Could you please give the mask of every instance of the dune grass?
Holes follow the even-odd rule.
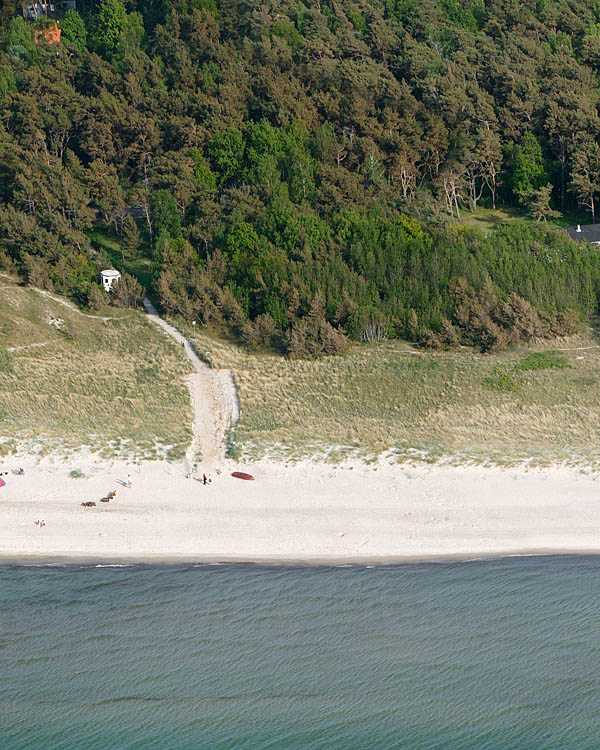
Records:
[[[235,433],[235,447],[247,461],[267,455],[294,460],[311,455],[325,456],[336,462],[356,454],[368,459],[388,452],[393,461],[410,459],[491,462],[506,464],[526,460],[541,464],[553,461],[582,461],[596,465],[600,463],[600,339],[590,330],[586,335],[529,348],[521,347],[497,355],[483,355],[467,348],[451,352],[425,353],[399,341],[354,346],[347,355],[311,361],[296,361],[269,354],[251,354],[232,343],[201,333],[195,337],[198,352],[215,367],[233,369],[239,390],[242,416]]]
[[[0,353],[0,382],[0,453],[18,449],[43,453],[87,447],[108,457],[149,458],[182,454],[191,439],[191,407],[184,377],[189,371],[189,362],[178,346],[146,320],[141,312],[107,309],[108,320],[87,316],[32,289],[20,287],[0,277]]]
[[[198,353],[214,367],[232,369],[239,389],[242,420],[227,436],[227,453],[246,461],[267,456],[291,460],[315,455],[336,462],[355,456],[370,460],[382,454],[399,461],[410,459],[494,462],[507,465],[527,459],[539,464],[555,461],[580,462],[600,468],[600,336],[591,329],[584,335],[527,348],[521,347],[496,355],[483,355],[470,349],[426,354],[401,341],[353,346],[346,355],[310,361],[288,359],[268,353],[252,353],[220,337],[188,329]],[[138,313],[107,309],[108,320],[88,316],[0,277],[0,456],[15,451],[67,451],[87,446],[105,456],[134,458],[181,457],[192,436],[189,396],[183,380],[190,367],[180,348]]]

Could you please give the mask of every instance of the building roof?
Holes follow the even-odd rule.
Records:
[[[34,32],[34,40],[36,44],[42,39],[43,39],[50,44],[60,43],[61,39],[61,30],[55,22],[54,26],[49,26],[44,28],[36,29]]]
[[[587,241],[593,244],[600,244],[600,223],[595,224],[585,225],[578,225],[574,227],[569,227],[565,229],[570,238],[576,241]]]
[[[121,276],[120,272],[114,269],[110,269],[106,270],[103,270],[100,272],[102,276],[109,278],[114,278],[119,277]]]

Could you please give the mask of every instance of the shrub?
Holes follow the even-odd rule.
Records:
[[[573,334],[579,332],[582,327],[582,316],[573,309],[567,309],[563,311],[555,314],[549,314],[545,316],[545,321],[549,327],[549,336],[564,336]]]
[[[484,386],[492,390],[504,392],[513,392],[518,389],[518,385],[514,380],[512,374],[496,366],[489,377],[484,378],[483,382]]]
[[[185,458],[186,452],[185,446],[179,444],[169,447],[167,455],[168,460],[176,462],[181,460]]]
[[[439,338],[442,345],[447,348],[452,348],[457,346],[459,342],[458,334],[455,328],[448,319],[444,318],[441,323]]]
[[[499,308],[497,315],[499,321],[509,332],[510,337],[512,341],[529,340],[544,334],[544,328],[538,315],[531,304],[514,293],[511,293],[503,304]]]
[[[134,308],[139,307],[144,296],[144,290],[136,279],[132,276],[128,274],[124,274],[117,282],[112,285],[110,292],[110,303],[114,306],[122,308]]]
[[[91,284],[88,294],[88,305],[92,310],[97,311],[102,310],[106,306],[108,299],[105,292],[103,290],[98,284]]]
[[[251,349],[257,349],[263,347],[272,347],[276,331],[276,326],[272,317],[268,314],[261,314],[252,322],[247,322],[242,331],[242,339],[246,346]]]
[[[564,357],[560,356],[557,351],[552,351],[531,353],[516,364],[515,369],[518,371],[531,371],[549,369],[564,369],[571,368],[571,366]]]
[[[230,425],[227,430],[225,436],[225,457],[231,459],[236,459],[240,457],[241,452],[236,440],[236,431],[234,426]]]
[[[13,371],[13,359],[12,355],[8,350],[1,346],[0,347],[0,372],[9,373]]]
[[[423,332],[421,336],[421,344],[424,348],[433,349],[437,349],[441,348],[441,341],[439,337],[431,329],[427,328]]]
[[[345,334],[331,325],[325,318],[324,303],[322,297],[316,296],[312,302],[309,312],[301,318],[296,318],[288,331],[284,342],[288,355],[292,358],[300,358],[313,357],[325,354],[340,354],[348,348],[348,340]]]

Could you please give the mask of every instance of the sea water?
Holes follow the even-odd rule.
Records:
[[[414,564],[385,567],[130,566],[2,567],[0,571],[0,746],[1,750],[128,748],[256,750],[298,748],[525,749],[600,748],[600,557],[531,557],[442,564]]]

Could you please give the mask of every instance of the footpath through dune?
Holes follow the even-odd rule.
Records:
[[[195,372],[188,376],[187,383],[190,391],[193,411],[193,438],[185,457],[186,471],[191,472],[195,464],[202,464],[203,469],[215,468],[224,457],[224,441],[227,428],[239,418],[239,404],[232,373],[224,370],[214,371],[199,359],[186,338],[172,326],[162,319],[150,301],[145,297],[143,304],[150,318],[183,347],[193,367]]]

